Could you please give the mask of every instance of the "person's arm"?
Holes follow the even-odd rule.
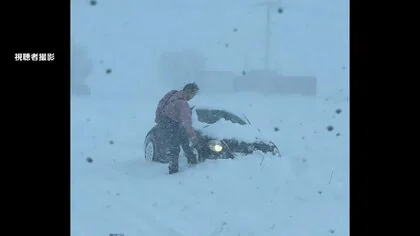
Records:
[[[180,117],[181,125],[184,127],[187,134],[190,139],[195,138],[197,138],[196,133],[193,127],[192,128],[192,123],[191,112],[187,102],[181,102],[179,103]]]

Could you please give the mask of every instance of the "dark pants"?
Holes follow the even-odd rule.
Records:
[[[160,121],[159,125],[165,135],[166,145],[166,154],[169,160],[169,173],[174,173],[178,171],[179,161],[180,146],[181,146],[189,163],[196,164],[196,158],[191,147],[189,145],[189,140],[184,128],[182,127],[180,123],[166,117],[165,117]]]

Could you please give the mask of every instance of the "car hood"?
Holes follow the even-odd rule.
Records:
[[[199,121],[197,116],[195,112],[192,112],[192,119],[193,127],[198,131],[203,134],[213,138],[221,140],[224,139],[233,139],[250,143],[258,141],[262,141],[267,143],[271,141],[265,136],[263,132],[257,128],[249,124],[243,125],[231,122],[224,119],[220,119],[220,120],[212,124],[203,123]]]

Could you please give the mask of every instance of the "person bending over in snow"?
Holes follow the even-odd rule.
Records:
[[[192,125],[191,110],[188,103],[197,93],[199,90],[198,86],[194,83],[189,83],[181,90],[172,90],[164,95],[164,96],[159,102],[156,110],[155,121],[164,131],[168,144],[168,148],[166,153],[169,160],[169,174],[177,173],[179,168],[178,164],[179,160],[180,147],[181,145],[187,158],[189,164],[197,164],[197,160],[188,142],[191,141],[193,147],[198,144],[198,137]]]

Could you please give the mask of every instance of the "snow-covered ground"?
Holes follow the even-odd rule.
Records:
[[[246,39],[247,43],[222,33],[235,27],[244,32],[249,22],[249,28],[263,28],[263,9],[256,10],[251,6],[258,1],[191,1],[184,0],[177,4],[173,1],[113,0],[98,0],[96,6],[91,6],[88,0],[72,0],[72,35],[74,42],[84,47],[92,67],[86,82],[91,88],[91,95],[87,97],[73,96],[71,100],[71,232],[73,236],[99,236],[118,233],[130,236],[152,235],[161,236],[209,236],[288,235],[299,236],[334,235],[349,236],[349,133],[348,84],[348,1],[283,0],[285,19],[278,22],[280,70],[289,73],[310,72],[318,77],[320,95],[316,97],[280,96],[243,93],[219,95],[200,93],[190,104],[217,107],[230,110],[236,114],[244,115],[278,146],[283,156],[279,158],[258,154],[238,159],[208,161],[189,169],[181,157],[181,171],[174,175],[167,175],[167,165],[144,161],[143,141],[146,134],[153,125],[154,113],[159,98],[172,87],[157,79],[156,59],[161,52],[190,48],[205,52],[209,57],[210,65],[217,69],[241,70],[234,55],[243,54],[240,48],[236,53],[234,44],[242,46],[252,44],[252,39]],[[232,50],[225,54],[217,46],[217,41],[224,39],[230,42]],[[249,55],[257,57],[261,49],[250,47]],[[248,11],[261,11],[257,16],[241,14]],[[113,70],[108,75],[105,71],[109,68]]]

